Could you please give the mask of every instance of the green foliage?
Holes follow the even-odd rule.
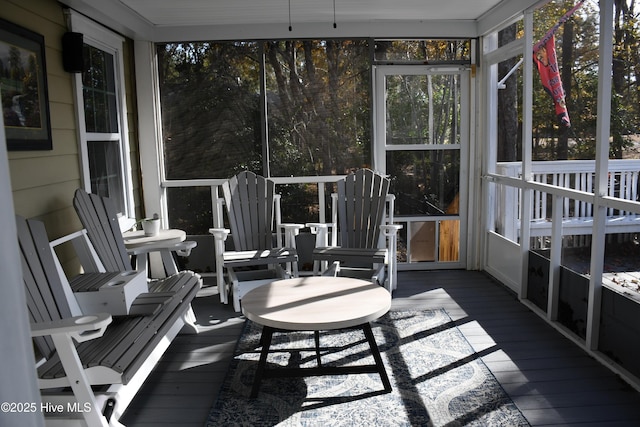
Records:
[[[376,41],[375,50],[375,59],[378,61],[388,61],[396,63],[437,63],[441,62],[446,63],[450,63],[458,61],[469,62],[471,54],[471,44],[469,39],[462,39],[460,40],[380,40]]]
[[[370,139],[369,116],[369,85],[370,65],[368,59],[368,42],[364,40],[305,40],[301,41],[284,40],[265,43],[269,134],[269,142],[271,173],[276,176],[303,175],[324,175],[344,172],[355,167],[361,167],[368,163]]]
[[[568,67],[571,72],[571,78],[563,83],[567,96],[566,101],[572,126],[568,131],[558,124],[551,99],[544,90],[536,73],[533,82],[533,160],[550,160],[559,158],[561,141],[566,141],[569,159],[595,159],[596,120],[598,109],[599,9],[597,1],[586,1],[555,34],[558,63],[561,70]],[[637,84],[640,73],[638,43],[640,29],[633,2],[617,0],[615,4],[614,41],[614,63],[611,69],[613,80],[610,153],[610,158],[620,158],[630,145],[630,136],[638,134],[640,125],[640,91]],[[571,0],[549,2],[534,13],[534,43],[540,40],[576,2]],[[563,50],[565,46],[572,48],[569,63],[563,63]],[[566,25],[572,25],[571,40],[564,40]],[[502,144],[520,144],[506,135],[501,140]],[[518,104],[518,122],[522,122],[522,105]],[[516,86],[522,88],[522,77],[520,72]]]
[[[370,155],[369,80],[370,71],[368,42],[353,40],[312,40],[298,41],[284,40],[268,42],[238,42],[167,44],[158,47],[161,88],[166,173],[168,178],[226,178],[246,168],[258,173],[280,176],[341,173],[348,169],[368,164]],[[263,138],[262,99],[266,99],[267,139]],[[264,170],[263,145],[268,150],[270,171]],[[266,88],[262,91],[262,51],[266,62],[264,73]]]
[[[262,172],[262,156],[259,93],[260,82],[258,45],[254,43],[188,43],[159,45],[157,50],[159,60],[165,165],[166,175],[171,179],[221,178],[231,176],[243,169]]]

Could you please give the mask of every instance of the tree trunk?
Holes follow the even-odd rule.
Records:
[[[518,94],[517,73],[513,73],[505,82],[506,88],[498,90],[498,146],[497,161],[517,161],[518,135]],[[499,45],[502,46],[516,39],[516,25],[514,24],[499,32]],[[517,63],[517,58],[513,58],[502,62],[498,66],[498,71],[499,79],[503,78]]]

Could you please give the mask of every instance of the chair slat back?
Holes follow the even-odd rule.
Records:
[[[266,249],[273,249],[274,217],[274,206],[275,184],[270,180],[249,171],[244,171],[224,183],[222,187],[229,224],[236,251]]]
[[[338,226],[341,246],[352,248],[374,248],[378,246],[380,234],[380,226],[384,220],[386,200],[389,188],[389,180],[381,175],[376,173],[369,169],[361,169],[337,182],[338,198],[337,202],[338,208]]]
[[[81,189],[77,189],[74,196],[73,204],[87,234],[106,271],[128,271],[131,267],[118,221],[117,211],[111,199],[88,193]]]
[[[62,280],[56,268],[53,254],[43,222],[32,220],[27,221],[24,217],[16,216],[16,220],[21,257],[22,270],[30,322],[35,323],[46,322],[71,317],[71,310],[64,293]],[[39,350],[46,359],[56,350],[50,337],[37,337],[34,341]]]

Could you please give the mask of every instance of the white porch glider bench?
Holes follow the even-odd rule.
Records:
[[[127,315],[113,315],[108,313],[82,312],[71,292],[71,288],[65,276],[60,274],[58,260],[50,245],[42,222],[16,217],[27,303],[35,346],[42,359],[37,365],[37,370],[47,425],[71,426],[82,425],[91,427],[121,425],[118,420],[173,339],[184,326],[184,316],[201,285],[199,277],[191,272],[182,272],[161,281],[162,292],[142,292],[126,307]],[[94,287],[99,282],[120,286],[120,282],[112,282],[123,273],[114,272],[85,276],[77,286]]]
[[[532,179],[537,182],[569,188],[588,193],[593,193],[595,162],[590,160],[573,160],[571,161],[544,161],[532,163]],[[638,202],[638,189],[640,173],[640,160],[610,160],[608,182],[607,196]],[[593,205],[589,203],[565,198],[562,203],[562,226],[564,235],[592,235],[593,215]],[[512,240],[520,236],[520,218],[519,189],[511,187],[505,188],[499,193],[496,219],[501,226],[501,233]],[[552,227],[550,216],[551,203],[546,194],[539,191],[534,191],[530,227],[530,237],[550,236]],[[608,208],[606,222],[606,233],[611,234],[640,232],[640,214]],[[512,177],[521,177],[521,164],[518,162],[498,164],[497,173]]]

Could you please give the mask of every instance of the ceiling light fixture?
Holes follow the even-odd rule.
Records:
[[[333,27],[334,29],[337,28],[336,17],[336,2],[337,1],[333,0]]]
[[[290,32],[292,31],[291,16],[291,0],[289,0],[288,3],[289,22],[289,26],[288,28]]]

